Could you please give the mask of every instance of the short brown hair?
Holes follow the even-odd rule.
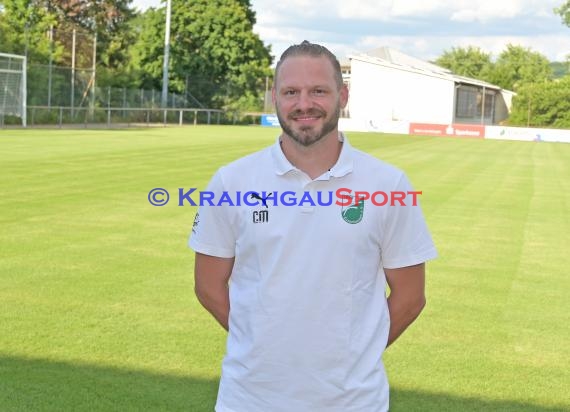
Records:
[[[339,89],[342,87],[343,83],[341,67],[339,61],[333,53],[324,46],[304,40],[302,43],[293,45],[286,49],[282,54],[279,61],[277,62],[275,70],[275,82],[276,82],[278,73],[281,65],[287,58],[298,56],[308,56],[317,58],[320,57],[326,57],[332,65],[334,72],[335,80]]]

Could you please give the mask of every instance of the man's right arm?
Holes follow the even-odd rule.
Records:
[[[195,258],[195,292],[199,301],[227,331],[229,327],[229,312],[230,308],[228,284],[233,267],[234,262],[234,258],[222,258],[196,253]]]

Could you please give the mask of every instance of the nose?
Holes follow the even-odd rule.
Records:
[[[297,108],[304,111],[309,109],[312,108],[313,104],[310,93],[306,90],[302,90],[299,94],[297,104]]]

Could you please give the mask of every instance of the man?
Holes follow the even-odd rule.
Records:
[[[229,333],[216,406],[216,412],[378,412],[388,410],[388,385],[381,358],[383,352],[414,320],[424,307],[424,262],[435,257],[436,252],[419,207],[411,201],[376,206],[362,195],[350,202],[327,202],[327,196],[342,188],[346,194],[358,191],[392,193],[413,191],[405,175],[397,169],[352,148],[338,128],[339,112],[347,104],[348,94],[337,59],[327,48],[305,41],[286,50],[277,65],[272,96],[283,132],[273,146],[223,167],[214,176],[208,188],[220,200],[225,193],[235,199],[200,207],[189,243],[196,253],[195,290],[201,303]],[[391,289],[386,299],[386,283]],[[243,199],[236,203],[236,194]]]

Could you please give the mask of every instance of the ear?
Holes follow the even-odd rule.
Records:
[[[340,96],[339,101],[342,109],[343,107],[343,110],[346,106],[348,102],[349,97],[349,93],[348,86],[345,84],[344,83],[340,90]]]
[[[274,107],[276,107],[276,94],[277,92],[275,88],[275,86],[274,84],[271,90],[272,100],[272,104],[273,102]]]

